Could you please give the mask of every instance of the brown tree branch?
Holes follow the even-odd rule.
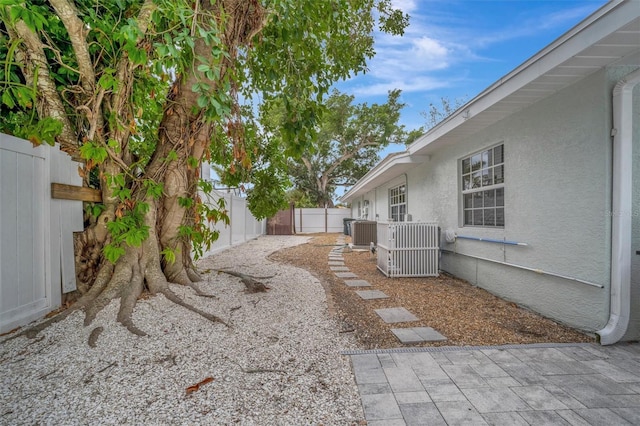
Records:
[[[22,70],[26,83],[30,86],[35,86],[37,91],[36,98],[37,103],[36,110],[40,118],[50,117],[60,121],[63,126],[62,132],[57,139],[61,146],[62,150],[77,157],[77,135],[67,115],[61,98],[49,71],[49,67],[44,50],[44,45],[40,38],[21,20],[16,22],[13,28],[8,28],[8,32],[11,39],[23,42],[16,51],[16,58],[21,65]]]
[[[78,64],[81,84],[87,95],[91,95],[94,91],[95,85],[95,74],[86,40],[88,29],[79,18],[75,5],[67,0],[49,0],[50,3],[66,29],[72,45]]]

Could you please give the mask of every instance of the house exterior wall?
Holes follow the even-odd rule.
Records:
[[[402,176],[395,178],[371,191],[367,192],[364,196],[358,197],[351,201],[352,218],[358,218],[358,201],[364,206],[364,200],[369,200],[368,216],[368,220],[385,221],[389,221],[390,214],[389,207],[389,189],[393,188],[404,183],[407,183],[407,191],[409,191],[407,176],[403,175]],[[411,206],[408,198],[407,201],[407,211],[411,214]]]
[[[627,334],[625,335],[625,339],[630,340],[636,340],[640,339],[640,254],[635,253],[640,251],[640,83],[634,88],[634,105],[633,114],[634,118],[633,129],[633,158],[632,209],[631,213],[632,217],[632,242],[631,265],[631,316]]]
[[[360,203],[360,213],[362,213],[365,206],[365,200],[369,202],[366,220],[376,220],[377,208],[377,190],[373,190],[368,192],[364,195],[357,198],[351,201],[351,218],[359,219],[360,215],[358,209],[358,203]]]
[[[408,210],[415,220],[436,220],[443,230],[452,229],[458,235],[510,240],[527,243],[529,246],[514,246],[458,239],[452,245],[443,240],[442,249],[458,253],[442,253],[442,269],[503,297],[572,326],[593,331],[600,329],[607,323],[609,311],[610,240],[611,159],[611,88],[607,74],[603,70],[495,124],[467,139],[432,152],[430,161],[408,172]],[[505,228],[462,227],[460,159],[500,143],[504,144],[505,168]],[[483,257],[573,277],[603,286],[603,288],[475,259],[467,256]]]

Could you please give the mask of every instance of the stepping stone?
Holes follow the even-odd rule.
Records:
[[[332,271],[336,271],[345,272],[349,271],[349,268],[345,266],[330,266],[330,270]]]
[[[415,321],[419,319],[406,309],[401,307],[397,308],[376,309],[375,311],[382,319],[386,323],[397,323],[402,322]]]
[[[426,341],[440,341],[447,340],[447,338],[434,329],[430,327],[414,327],[410,328]]]
[[[379,299],[387,298],[390,297],[383,292],[378,290],[362,290],[360,291],[356,291],[356,292],[361,298],[366,300]]]
[[[358,277],[355,273],[351,272],[335,272],[335,275],[339,278],[356,278]]]
[[[365,280],[344,280],[345,284],[350,287],[370,287],[371,285],[370,283]]]
[[[434,341],[443,341],[448,339],[432,328],[428,327],[415,327],[413,328],[401,328],[391,329],[392,333],[396,336],[401,343],[406,344],[410,344]]]
[[[331,259],[328,263],[329,266],[345,266],[345,263],[342,261],[331,261]]]

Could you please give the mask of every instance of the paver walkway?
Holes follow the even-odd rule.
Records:
[[[407,348],[392,350],[344,352],[350,355],[368,426],[422,425],[640,425],[640,344],[626,344],[604,347],[594,344],[541,344],[537,345],[513,345],[494,347],[461,347]]]

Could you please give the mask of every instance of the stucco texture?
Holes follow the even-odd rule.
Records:
[[[528,246],[510,246],[458,239],[454,245],[443,242],[442,248],[462,254],[487,258],[570,276],[604,286],[603,288],[482,261],[461,255],[443,254],[442,269],[495,293],[572,326],[587,330],[598,330],[607,323],[609,309],[610,223],[611,151],[609,132],[611,125],[611,104],[606,73],[600,72],[466,139],[432,152],[430,161],[408,172],[408,210],[415,220],[437,221],[443,230],[452,229],[459,235],[512,240],[527,243]],[[505,168],[505,228],[462,227],[459,162],[461,158],[500,143],[504,144]]]

